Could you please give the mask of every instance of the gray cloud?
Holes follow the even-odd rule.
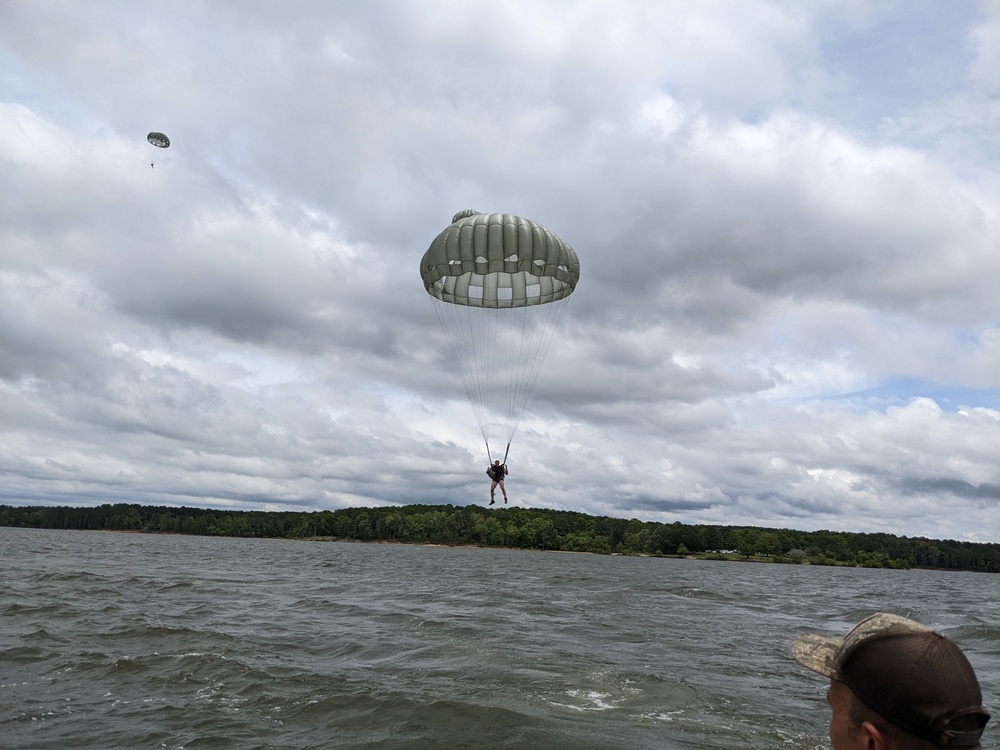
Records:
[[[456,3],[139,5],[109,0],[83,4],[12,1],[0,6],[0,465],[6,502],[87,504],[119,500],[228,507],[308,509],[409,502],[482,502],[485,449],[416,272],[429,241],[463,208],[519,214],[542,222],[573,245],[582,260],[581,277],[512,448],[510,490],[518,503],[654,520],[846,529],[997,541],[998,332],[1000,205],[996,55],[1000,18],[992,4],[831,4],[794,8],[760,0],[609,9],[606,4]],[[149,130],[167,131],[174,145],[157,153],[143,139]]]

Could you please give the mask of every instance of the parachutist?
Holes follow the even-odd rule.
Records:
[[[509,472],[506,464],[501,464],[499,460],[495,460],[494,464],[487,469],[487,475],[491,477],[492,481],[490,492],[491,492],[491,498],[490,505],[495,504],[495,490],[498,484],[504,496],[504,503],[508,504],[508,499],[504,485],[504,478]]]
[[[165,149],[170,147],[170,139],[164,134],[156,131],[148,133],[147,140],[151,146],[160,149]],[[155,161],[155,157],[151,163],[151,168],[154,168]]]

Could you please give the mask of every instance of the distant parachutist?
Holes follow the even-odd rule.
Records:
[[[169,148],[170,144],[170,140],[165,134],[154,131],[147,134],[147,141],[153,146],[164,149]],[[151,168],[154,168],[156,157],[151,162]]]

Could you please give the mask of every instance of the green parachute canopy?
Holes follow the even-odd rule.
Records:
[[[507,214],[482,214],[469,209],[455,215],[452,224],[436,237],[421,260],[421,275],[427,292],[436,299],[453,304],[492,308],[510,308],[545,304],[568,297],[575,289],[579,276],[579,260],[571,247],[552,232],[534,221]]]
[[[153,131],[147,135],[147,139],[150,144],[159,148],[168,148],[170,145],[170,140],[165,134]]]
[[[545,227],[533,221],[509,214],[483,214],[470,209],[457,213],[452,223],[435,238],[421,260],[420,269],[422,280],[446,333],[456,366],[490,454],[490,437],[504,436],[508,452],[561,314],[579,279],[580,264],[577,255],[569,245]]]

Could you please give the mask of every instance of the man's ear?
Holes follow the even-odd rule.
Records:
[[[886,736],[872,722],[864,721],[860,727],[861,737],[865,750],[890,750]]]

